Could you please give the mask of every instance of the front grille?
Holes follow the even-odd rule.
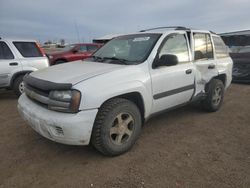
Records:
[[[49,97],[51,91],[60,91],[71,90],[72,86],[72,84],[66,83],[56,83],[44,80],[39,79],[35,77],[33,77],[29,75],[25,75],[23,79],[24,80],[25,90],[26,95],[32,100],[37,103],[49,109],[59,111],[67,111],[70,107],[70,101],[65,102],[60,100],[52,99]]]
[[[26,83],[25,82],[25,87],[31,91],[33,91],[43,96],[48,97],[49,96],[49,92],[51,91],[45,91],[41,89],[37,88]]]
[[[49,92],[51,91],[46,91],[33,87],[30,85],[26,83],[25,84],[25,92],[28,97],[35,102],[36,102],[47,108],[49,108],[51,106],[57,107],[59,109],[68,109],[70,105],[70,102],[56,101],[58,100],[50,99],[49,96]]]
[[[36,102],[40,103],[47,106],[48,108],[49,100],[49,91],[44,91],[34,87],[25,83],[25,92],[28,97],[32,100]]]

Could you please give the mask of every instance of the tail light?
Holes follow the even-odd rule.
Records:
[[[43,57],[44,56],[45,58],[46,55],[44,51],[36,41],[36,45]]]

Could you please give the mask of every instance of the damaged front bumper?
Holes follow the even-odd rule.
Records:
[[[74,145],[88,145],[90,141],[92,130],[96,115],[98,111],[97,109],[82,111],[75,114],[57,112],[49,110],[39,105],[31,100],[24,94],[18,99],[18,110],[23,119],[37,132],[43,136],[53,141],[65,144]]]

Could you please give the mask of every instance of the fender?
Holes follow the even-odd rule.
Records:
[[[150,88],[147,88],[143,82],[134,80],[136,81],[131,81],[123,83],[111,84],[104,86],[93,87],[93,84],[91,88],[89,83],[84,86],[79,86],[79,88],[85,88],[85,89],[82,94],[82,100],[80,105],[80,109],[83,110],[93,109],[100,108],[101,105],[106,101],[112,98],[131,93],[136,92],[140,94],[142,98],[144,105],[144,114],[145,118],[149,116],[152,106],[152,96]],[[77,87],[74,88],[77,89]]]
[[[14,82],[14,81],[18,76],[27,74],[28,72],[28,74],[34,71],[28,70],[24,70],[26,71],[21,71],[15,72],[12,76],[11,80],[10,81],[10,87],[12,87]]]

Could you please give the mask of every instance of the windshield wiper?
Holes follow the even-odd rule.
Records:
[[[115,63],[120,64],[129,65],[128,60],[120,58],[114,57],[103,57],[104,60],[115,60],[112,62],[108,62],[111,63]]]
[[[104,58],[97,56],[93,56],[95,55],[91,56],[94,60],[94,61],[103,62],[104,60]]]

